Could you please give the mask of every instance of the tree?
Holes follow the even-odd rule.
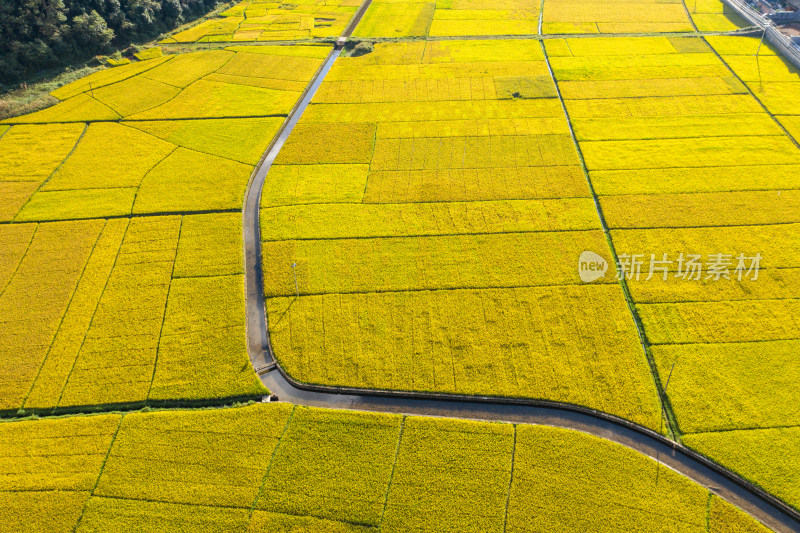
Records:
[[[125,48],[132,42],[150,39],[183,23],[185,19],[199,16],[216,7],[218,0],[0,0],[0,84],[5,85],[16,83],[39,70],[61,66],[88,59],[95,55]]]

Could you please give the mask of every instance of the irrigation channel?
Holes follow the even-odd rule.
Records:
[[[659,467],[669,468],[708,488],[713,493],[747,512],[775,531],[784,532],[800,532],[800,513],[765,491],[692,450],[653,431],[618,417],[576,405],[551,401],[483,396],[469,396],[331,387],[300,383],[292,379],[275,359],[269,337],[265,303],[261,254],[260,215],[261,192],[269,170],[286,140],[341,52],[339,47],[352,32],[369,4],[367,0],[359,10],[286,119],[279,133],[265,153],[250,179],[243,209],[243,228],[248,352],[252,365],[263,383],[279,400],[307,406],[465,419],[534,424],[577,430],[615,442],[649,456],[658,462],[652,475],[657,476]]]

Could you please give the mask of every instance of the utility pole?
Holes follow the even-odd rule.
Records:
[[[763,86],[762,77],[760,69],[760,62],[759,55],[760,49],[763,43],[767,30],[771,23],[767,21],[762,33],[762,37],[761,39],[755,55],[756,59],[759,79],[760,91],[758,92],[763,92]]]
[[[296,290],[296,297],[299,298],[299,291],[296,270],[297,263],[295,261],[292,265],[294,277],[295,286]]]
[[[665,395],[671,378],[676,362],[673,362],[672,366],[663,390]]]
[[[667,388],[670,382],[671,378],[676,362],[673,362],[670,372],[664,386],[663,391],[664,399],[666,396]],[[657,450],[656,457],[657,466],[656,475],[656,485],[658,484],[660,471],[660,455]],[[661,417],[661,422],[659,434],[663,432],[663,427],[664,417],[666,414],[665,410],[662,410]],[[663,398],[662,403],[663,405]]]

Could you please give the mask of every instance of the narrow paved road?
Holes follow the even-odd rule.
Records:
[[[266,152],[249,183],[243,213],[248,352],[254,368],[265,385],[282,401],[311,406],[479,420],[491,420],[544,425],[578,430],[621,444],[649,456],[710,490],[717,495],[747,512],[775,531],[784,532],[800,532],[800,514],[776,498],[693,451],[650,430],[614,416],[569,404],[508,398],[463,396],[332,388],[298,383],[291,379],[275,360],[269,338],[263,287],[260,230],[260,205],[261,191],[268,172],[283,145],[336,59],[341,52],[333,50],[285,122],[278,136]],[[348,37],[361,17],[357,14],[343,36]]]

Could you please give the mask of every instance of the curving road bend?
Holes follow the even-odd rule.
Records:
[[[494,397],[464,396],[324,387],[296,382],[281,368],[274,356],[269,337],[263,286],[260,226],[260,199],[265,178],[283,145],[339,54],[340,50],[332,50],[289,115],[251,177],[246,194],[243,212],[243,228],[248,352],[252,365],[266,387],[281,400],[297,404],[337,409],[346,409],[477,420],[486,420],[545,425],[582,431],[623,445],[646,455],[709,489],[713,493],[747,512],[775,531],[782,532],[800,532],[800,514],[778,499],[747,481],[712,462],[699,454],[648,429],[614,416],[575,405],[556,402]],[[343,35],[348,37],[368,6],[369,0],[363,4]]]

